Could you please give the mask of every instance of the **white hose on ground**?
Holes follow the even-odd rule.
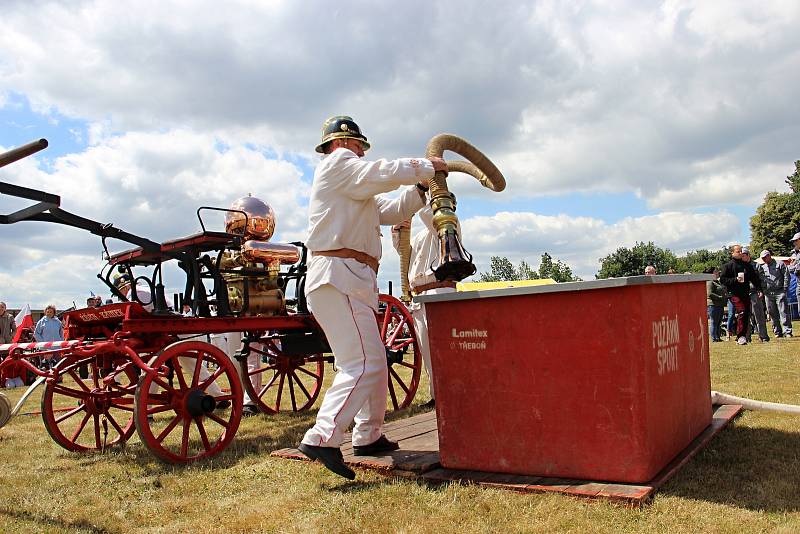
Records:
[[[787,404],[769,402],[752,400],[714,391],[712,390],[711,395],[712,404],[736,404],[741,405],[744,409],[753,410],[757,410],[772,411],[795,414],[800,414],[800,406]]]

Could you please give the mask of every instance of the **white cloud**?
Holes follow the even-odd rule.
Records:
[[[630,217],[611,223],[589,217],[547,216],[526,212],[501,212],[493,216],[473,217],[462,221],[465,247],[473,254],[480,271],[488,271],[490,256],[505,256],[515,262],[523,259],[534,266],[538,265],[541,255],[546,252],[570,265],[575,273],[585,279],[592,279],[599,269],[599,259],[622,246],[631,247],[637,242],[652,242],[679,254],[703,248],[715,250],[734,241],[739,237],[740,229],[738,218],[726,210],[710,213],[664,212],[652,216]]]
[[[61,208],[77,215],[103,223],[111,222],[118,228],[159,242],[199,232],[200,226],[195,213],[199,205],[227,207],[237,198],[251,193],[269,203],[277,214],[276,241],[289,241],[303,238],[306,230],[308,185],[302,180],[302,171],[292,163],[268,158],[252,148],[225,143],[225,151],[219,152],[220,139],[183,130],[159,133],[135,133],[107,137],[83,152],[56,158],[50,171],[39,169],[33,159],[24,160],[0,170],[2,180],[61,195]],[[5,260],[0,271],[7,281],[20,280],[10,285],[3,284],[5,300],[14,305],[49,296],[61,307],[69,305],[73,299],[81,300],[87,290],[108,292],[93,276],[102,268],[100,239],[84,230],[37,222],[25,222],[3,227],[2,253]],[[222,215],[217,212],[204,212],[204,220],[209,230],[222,230]],[[4,197],[0,207],[5,213],[31,205],[27,201]],[[135,247],[128,243],[109,239],[111,253]]]

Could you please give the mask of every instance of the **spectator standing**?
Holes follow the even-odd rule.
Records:
[[[36,342],[50,342],[63,341],[63,326],[60,320],[55,316],[56,310],[54,305],[50,304],[45,307],[45,314],[36,324],[34,330],[34,337]],[[49,356],[42,357],[42,363],[47,366],[52,366],[58,361],[54,354]]]
[[[721,341],[721,325],[723,313],[727,300],[727,292],[725,288],[719,281],[720,272],[718,268],[708,268],[705,272],[714,276],[713,280],[707,281],[707,295],[708,317],[711,322],[710,331],[711,342],[717,342]]]
[[[3,344],[11,343],[16,332],[16,325],[14,317],[11,313],[7,311],[7,307],[5,302],[0,302],[0,341]]]
[[[796,295],[800,297],[800,232],[798,232],[793,235],[791,241],[794,247],[790,257],[791,260],[787,268],[790,273],[795,275],[797,283],[796,286]],[[788,315],[791,320],[791,310],[788,310]],[[800,305],[800,298],[797,298],[798,305]]]
[[[749,294],[750,283],[754,284],[760,292],[761,284],[758,275],[748,261],[743,260],[741,245],[734,245],[731,250],[731,260],[724,265],[720,274],[720,282],[725,286],[729,293],[735,309],[737,344],[742,345],[747,344],[747,338],[751,308]]]
[[[749,248],[745,247],[742,250],[742,260],[750,264],[751,267],[757,276],[758,284],[752,279],[749,283],[749,294],[751,309],[751,326],[748,332],[748,342],[753,331],[757,332],[759,337],[762,342],[767,342],[770,340],[767,331],[765,305],[764,307],[761,279],[757,269],[757,264],[752,259]]]
[[[767,306],[773,325],[773,331],[777,337],[792,337],[792,329],[791,316],[787,314],[787,308],[786,303],[789,284],[789,273],[785,263],[773,260],[770,250],[763,250],[760,255],[763,263],[757,266],[761,279]]]

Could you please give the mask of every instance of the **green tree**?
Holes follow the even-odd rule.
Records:
[[[791,191],[795,194],[800,194],[800,160],[794,162],[795,169],[794,173],[786,178],[785,183],[790,186]]]
[[[580,281],[580,278],[573,275],[571,267],[558,259],[555,263],[549,253],[545,252],[542,256],[538,272],[538,277],[543,279],[548,278],[552,279],[559,283],[563,282]]]
[[[658,274],[665,274],[670,269],[676,269],[678,263],[675,254],[669,250],[657,246],[652,242],[636,242],[633,248],[621,247],[607,256],[600,259],[601,267],[596,276],[598,279],[614,277],[643,275],[646,265],[654,265]]]
[[[490,261],[490,271],[480,273],[479,281],[484,282],[541,279],[539,278],[551,278],[557,282],[577,281],[581,279],[573,275],[571,267],[565,263],[559,260],[554,261],[551,255],[546,252],[542,256],[538,271],[533,269],[526,261],[521,260],[518,267],[514,267],[513,263],[505,257],[491,256]]]
[[[763,249],[769,249],[776,255],[789,255],[793,247],[789,240],[800,226],[800,193],[786,193],[770,192],[765,195],[764,201],[757,209],[755,215],[750,218],[751,240],[751,246],[755,253]]]
[[[704,249],[689,252],[684,256],[678,257],[675,270],[680,273],[688,272],[699,273],[710,267],[719,267],[730,259],[730,253],[728,249],[724,247],[716,251],[711,251]]]

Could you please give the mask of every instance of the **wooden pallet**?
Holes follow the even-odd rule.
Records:
[[[519,492],[554,492],[582,497],[610,499],[627,504],[640,505],[650,499],[656,490],[674,475],[740,412],[742,406],[736,405],[715,406],[711,424],[685,449],[652,480],[645,484],[633,484],[579,480],[448,469],[440,466],[439,459],[438,433],[434,411],[390,423],[385,426],[385,434],[391,439],[400,442],[400,449],[379,457],[354,457],[348,434],[342,450],[345,462],[352,467],[371,469],[386,475],[414,478],[433,484],[453,482],[475,484],[480,486],[506,489]],[[300,460],[308,459],[296,449],[288,448],[272,452],[271,456]]]

